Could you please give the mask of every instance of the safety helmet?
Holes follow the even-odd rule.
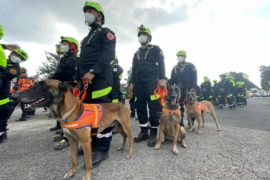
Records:
[[[138,35],[139,37],[140,33],[145,33],[146,34],[151,38],[152,38],[151,31],[151,30],[143,25],[140,25],[137,30],[138,32],[137,36]]]
[[[4,35],[4,29],[2,25],[0,23],[0,40]]]
[[[102,7],[99,3],[91,1],[87,1],[87,3],[86,1],[83,8],[84,14],[87,10],[87,9],[91,8],[95,10],[102,15],[101,25],[102,23],[102,26],[105,22],[105,18],[104,11]]]
[[[13,52],[19,56],[22,60],[23,61],[27,60],[28,59],[28,55],[24,50],[17,48],[19,49],[15,49]]]
[[[23,73],[27,73],[27,69],[25,67],[21,67],[21,72]]]
[[[186,57],[186,51],[185,50],[181,50],[177,52],[176,56],[181,56]]]
[[[71,37],[65,37],[61,36],[61,42],[67,42],[75,44],[77,47],[78,48],[79,48],[79,44],[77,40],[75,38]]]

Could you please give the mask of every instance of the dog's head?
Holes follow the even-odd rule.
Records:
[[[72,87],[67,83],[64,83],[57,80],[46,80],[44,81],[40,81],[34,84],[34,86],[29,89],[19,93],[18,96],[19,101],[25,104],[28,104],[33,107],[45,107],[43,106],[49,107],[60,104],[63,100],[64,96],[64,92],[65,92]]]
[[[191,89],[191,90],[187,92],[186,97],[186,99],[188,104],[194,104],[196,101],[196,91],[193,89]]]
[[[178,105],[181,95],[180,87],[175,84],[171,85],[170,83],[167,83],[167,90],[168,92],[166,98],[167,103],[171,104],[172,105]]]

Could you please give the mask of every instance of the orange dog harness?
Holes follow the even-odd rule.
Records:
[[[166,108],[162,108],[162,112],[165,113],[167,113],[178,116],[179,118],[181,115],[181,113],[179,108],[175,109],[176,110],[171,110]]]
[[[103,111],[101,105],[97,104],[84,104],[84,107],[82,113],[75,121],[64,123],[63,126],[64,128],[73,129],[77,129],[87,127],[98,128],[101,121],[103,115]]]
[[[188,111],[189,113],[200,112],[203,110],[205,110],[205,105],[199,102],[198,103],[197,101],[196,106],[197,107],[189,109]]]

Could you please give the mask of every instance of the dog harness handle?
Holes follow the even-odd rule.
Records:
[[[196,107],[197,108],[192,108],[187,111],[191,113],[194,112],[200,112],[205,109],[205,105],[199,102],[197,102]]]
[[[82,113],[75,121],[69,122],[63,124],[63,127],[69,129],[77,129],[87,127],[98,128],[100,123],[102,119],[103,113],[102,106],[99,104],[84,104],[84,107]]]
[[[88,82],[87,84],[85,80],[82,80],[82,81],[84,85],[84,89],[81,97],[81,101],[84,101],[86,97],[88,86]]]

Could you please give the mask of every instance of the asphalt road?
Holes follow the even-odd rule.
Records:
[[[260,179],[270,179],[270,113],[270,98],[253,98],[248,101],[249,105],[245,108],[216,110],[221,124],[222,131],[216,133],[214,123],[209,115],[206,119],[206,126],[201,136],[194,133],[187,133],[187,148],[184,149],[179,146],[180,154],[174,155],[171,150],[171,142],[165,142],[158,151],[148,147],[145,142],[139,144],[135,144],[135,155],[129,160],[125,159],[126,152],[117,152],[116,149],[121,143],[121,139],[120,135],[114,135],[112,140],[109,159],[98,167],[92,170],[92,180],[160,180],[203,179],[207,180],[212,179],[243,179],[247,180]],[[4,143],[0,144],[0,180],[51,180],[62,179],[70,164],[69,148],[59,151],[52,150],[54,145],[52,141],[54,134],[48,131],[56,123],[52,120],[48,120],[46,114],[39,108],[37,115],[24,122],[17,122],[13,121],[20,116],[20,110],[16,110],[9,122],[9,139]],[[79,156],[79,166],[73,180],[82,179],[84,173],[83,164],[83,158]],[[138,123],[133,119],[132,121],[133,137],[139,132]]]

